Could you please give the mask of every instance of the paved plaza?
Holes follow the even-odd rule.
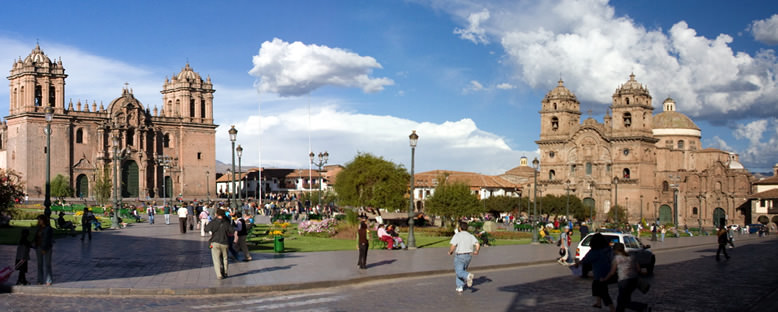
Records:
[[[13,293],[30,294],[112,295],[177,295],[232,294],[322,288],[388,279],[448,274],[452,272],[452,259],[443,248],[423,248],[415,250],[370,250],[368,256],[368,270],[359,270],[356,265],[357,251],[312,252],[308,253],[293,252],[280,254],[264,253],[252,253],[253,261],[230,263],[229,278],[218,280],[213,270],[207,239],[194,230],[180,235],[178,225],[138,223],[121,230],[109,230],[94,233],[91,241],[81,241],[80,236],[59,238],[55,244],[53,254],[54,282],[52,286],[11,286],[16,279],[16,273],[6,282],[5,289]],[[474,258],[471,271],[527,266],[555,261],[557,246],[543,244],[503,246],[483,248],[481,254]],[[716,246],[716,236],[667,238],[663,242],[650,242],[654,251],[668,250],[700,245]],[[0,249],[0,262],[11,264],[15,253],[15,246],[3,245]],[[29,280],[36,285],[35,258],[33,254],[30,265]],[[745,235],[736,237],[737,241],[773,239]]]

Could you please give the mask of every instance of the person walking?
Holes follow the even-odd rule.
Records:
[[[36,232],[33,246],[36,250],[37,268],[38,270],[37,281],[39,285],[44,283],[49,287],[52,283],[52,264],[53,238],[53,230],[50,225],[49,220],[45,215],[39,215],[37,218],[37,232]]]
[[[718,239],[718,246],[719,244],[716,254],[716,261],[720,261],[720,253],[723,251],[725,258],[728,259],[730,258],[726,250],[726,246],[728,243],[728,233],[724,226],[720,226],[720,227],[717,233]]]
[[[149,219],[149,223],[152,224],[154,224],[155,214],[156,216],[155,207],[153,203],[152,205],[148,206],[146,210]]]
[[[26,274],[28,270],[29,254],[31,244],[28,238],[30,231],[26,228],[21,231],[20,235],[20,239],[17,248],[16,259],[16,263],[15,268],[19,271],[16,285],[28,285],[29,283],[26,278]]]
[[[367,219],[365,215],[359,215],[360,222],[359,227],[357,233],[357,246],[359,255],[358,258],[358,269],[367,269],[366,262],[367,253],[369,245],[368,234],[366,219]]]
[[[652,223],[651,228],[652,237],[651,235],[651,241],[657,241],[657,227],[656,223]]]
[[[666,229],[664,225],[660,226],[661,232],[660,234],[661,240],[659,241],[664,242],[664,240],[666,233]]]
[[[456,293],[462,293],[465,285],[468,287],[472,287],[474,275],[468,272],[467,270],[473,255],[477,255],[480,249],[480,245],[478,241],[471,233],[467,232],[467,223],[460,221],[458,226],[459,230],[452,238],[450,241],[449,255],[454,255],[454,267],[456,275]]]
[[[603,303],[608,306],[611,312],[615,311],[612,300],[608,292],[608,281],[601,281],[611,270],[612,254],[612,250],[607,239],[602,234],[598,233],[593,235],[590,241],[590,250],[579,263],[574,264],[577,266],[581,264],[586,265],[591,265],[593,274],[592,287],[592,295],[597,299],[593,307],[597,308],[601,308]]]
[[[165,204],[163,210],[164,214],[165,224],[168,225],[170,224],[170,217],[171,209],[169,205],[167,204]]]
[[[195,224],[195,216],[196,218],[194,205],[191,201],[186,207],[187,211],[187,220],[188,226],[190,231],[194,230]]]
[[[199,215],[200,225],[201,236],[205,236],[206,230],[205,232],[205,227],[209,222],[210,215],[206,205],[205,209],[202,210]]]
[[[209,240],[211,249],[212,260],[217,279],[222,279],[228,277],[229,260],[228,259],[228,251],[227,251],[229,242],[228,233],[232,233],[234,229],[229,221],[226,219],[224,210],[217,210],[215,219],[206,225],[206,231],[212,233]]]
[[[643,311],[647,308],[647,304],[631,301],[631,295],[637,287],[638,281],[639,267],[637,261],[626,252],[624,244],[616,242],[613,246],[613,253],[614,255],[609,273],[601,279],[601,282],[606,282],[617,275],[618,277],[618,291],[616,311],[621,312],[628,308],[635,311]]]
[[[251,261],[252,259],[247,246],[247,237],[249,232],[248,223],[243,216],[241,212],[237,212],[236,215],[237,220],[236,221],[237,243],[237,249],[243,253],[243,262]]]
[[[188,212],[186,207],[182,206],[178,208],[177,212],[179,220],[180,230],[181,233],[184,234],[186,233],[187,222],[187,218]]]
[[[94,221],[96,218],[92,212],[86,207],[83,210],[82,218],[81,219],[82,231],[82,235],[81,240],[83,241],[86,235],[88,234],[88,238],[91,242],[92,234],[91,236],[92,225]]]

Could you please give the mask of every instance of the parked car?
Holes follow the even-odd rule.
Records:
[[[653,273],[656,260],[654,255],[650,249],[650,245],[643,244],[640,239],[628,233],[614,232],[600,232],[611,244],[619,242],[625,245],[625,248],[628,253],[636,258],[641,269],[645,269],[647,274],[651,275]],[[576,250],[576,259],[581,260],[588,253],[590,249],[589,245],[592,238],[596,233],[590,233],[585,238],[580,241]],[[583,276],[585,277],[591,269],[587,264],[583,268]]]

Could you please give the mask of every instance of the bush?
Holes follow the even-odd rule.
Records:
[[[319,214],[312,213],[307,215],[309,221],[310,220],[322,220],[322,216],[323,215]]]
[[[359,224],[359,221],[357,212],[353,210],[349,209],[347,209],[345,215],[338,215],[336,219],[339,221],[344,220],[345,220],[347,224],[351,225],[355,225]]]
[[[514,229],[517,231],[528,232],[532,231],[532,225],[530,224],[526,224],[516,224],[514,225]]]

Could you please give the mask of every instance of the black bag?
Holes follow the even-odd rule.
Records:
[[[566,252],[564,248],[560,248],[559,251],[560,258],[561,256],[565,256]]]

